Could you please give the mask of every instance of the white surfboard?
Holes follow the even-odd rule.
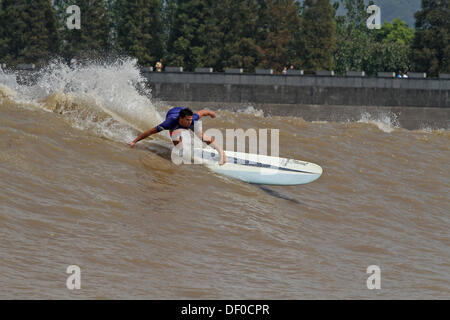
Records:
[[[193,157],[196,163],[201,163],[214,172],[250,183],[272,185],[295,185],[306,184],[314,181],[320,177],[323,171],[319,165],[299,160],[283,158],[254,154],[226,151],[227,162],[221,166],[219,164],[220,156],[216,150],[209,147],[207,148],[194,148]]]

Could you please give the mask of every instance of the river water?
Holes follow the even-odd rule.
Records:
[[[2,299],[403,299],[450,299],[450,240],[449,233],[450,135],[447,130],[406,130],[397,126],[394,118],[373,119],[368,115],[355,122],[307,122],[299,118],[271,116],[250,106],[237,111],[218,110],[216,119],[203,119],[204,129],[279,129],[279,156],[313,162],[323,167],[323,175],[313,183],[297,186],[257,186],[217,175],[200,165],[175,165],[171,160],[171,146],[167,133],[153,136],[130,149],[126,143],[161,121],[170,106],[153,100],[133,60],[123,60],[111,64],[86,66],[75,71],[55,62],[44,70],[36,83],[29,86],[18,84],[13,74],[0,70],[0,286]],[[81,290],[69,290],[66,285],[67,267],[77,265],[81,273]],[[367,267],[379,266],[381,289],[369,290]]]

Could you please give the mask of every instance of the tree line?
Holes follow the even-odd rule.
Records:
[[[164,65],[179,66],[191,71],[198,67],[212,67],[216,71],[222,71],[226,68],[242,68],[247,72],[253,72],[257,68],[270,68],[278,72],[290,65],[309,73],[319,70],[333,70],[340,75],[350,70],[365,71],[369,76],[381,71],[426,72],[431,76],[450,72],[450,17],[449,0],[422,0],[422,8],[415,15],[415,29],[408,27],[404,21],[395,18],[392,23],[384,23],[381,29],[368,30],[366,23],[369,15],[364,0],[340,0],[332,4],[327,0],[79,0],[0,0],[0,62],[10,65],[25,63],[45,64],[54,57],[68,58],[75,56],[94,59],[114,55],[127,55],[136,57],[141,66],[154,66],[159,59],[163,59]],[[77,5],[81,12],[81,29],[68,29],[67,24],[69,14],[65,11],[69,5]],[[340,5],[345,8],[346,16],[336,15]]]

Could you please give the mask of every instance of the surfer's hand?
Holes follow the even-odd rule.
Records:
[[[203,140],[202,138],[203,142],[204,142],[209,145],[210,144],[214,142],[215,141],[214,137],[209,137],[203,134]]]
[[[211,111],[209,111],[210,113],[211,118],[215,118],[216,116],[215,112]]]
[[[136,142],[133,141],[131,142],[126,143],[132,148],[135,146]]]

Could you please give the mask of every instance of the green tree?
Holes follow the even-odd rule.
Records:
[[[440,73],[450,73],[450,2],[447,0],[422,0],[422,9],[415,14],[416,22],[416,29],[412,49],[411,58],[414,70],[420,72],[426,72],[432,76],[436,76]]]
[[[334,69],[333,56],[336,46],[336,27],[334,17],[334,10],[329,0],[305,0],[303,15],[301,23],[301,32],[302,40],[298,43],[301,47],[299,49],[304,70],[311,72],[322,69],[329,70]]]
[[[1,49],[5,42],[6,42],[5,35],[5,27],[3,23],[0,23],[0,64],[4,63],[3,62],[4,57],[2,55]],[[2,6],[2,0],[0,0],[0,21],[4,22],[3,11],[4,13]]]
[[[336,35],[337,43],[334,55],[335,71],[339,74],[344,74],[350,70],[363,70],[367,72],[363,67],[370,58],[370,54],[368,49],[371,45],[371,40],[369,36],[367,27],[364,25],[367,18],[366,8],[363,0],[341,0],[340,4],[337,1],[335,8],[335,15],[336,15],[339,6],[342,4],[347,13],[345,16],[335,16],[336,23]]]
[[[0,12],[2,24],[0,46],[0,59],[9,64],[14,65],[20,63],[34,63],[38,65],[44,64],[48,61],[49,57],[58,53],[58,34],[56,24],[56,20],[50,0],[13,0],[3,0],[1,3],[1,8]]]
[[[299,23],[292,35],[292,40],[291,44],[288,49],[288,55],[289,57],[288,66],[292,65],[297,68],[302,67],[302,56],[304,48],[304,42],[302,28],[302,21],[303,17],[304,9],[303,3],[299,1],[294,1],[299,19]]]
[[[368,31],[367,52],[368,52],[367,59],[363,62],[362,67],[368,74],[375,74],[380,71],[386,71],[405,72],[411,69],[409,56],[414,35],[414,30],[408,27],[406,23],[400,19],[394,19],[393,23],[385,22],[380,30],[372,30]]]
[[[366,11],[366,6],[364,0],[340,0],[346,10],[346,21],[349,26],[353,28],[361,30],[366,28],[366,23],[368,15]]]
[[[298,8],[293,0],[270,0],[268,2],[267,14],[268,20],[268,33],[266,39],[261,43],[264,54],[260,65],[266,68],[272,68],[280,72],[290,61],[296,60],[296,55],[293,55],[294,50],[290,50],[294,45],[294,34],[299,31],[300,25],[300,20],[298,14]]]
[[[163,54],[163,41],[164,35],[161,20],[161,0],[119,0],[117,3],[118,18],[117,27],[117,44],[121,51],[136,57],[141,65],[153,65]]]
[[[258,66],[263,56],[263,51],[260,44],[266,39],[269,28],[267,22],[264,18],[267,14],[267,1],[248,0],[244,1],[238,0],[224,0],[219,3],[217,10],[220,23],[219,28],[220,34],[223,38],[221,39],[222,45],[220,56],[217,69],[220,71],[226,68],[242,68],[247,72],[253,72],[256,66]]]
[[[420,7],[421,0],[374,0],[375,4],[381,8],[382,14],[382,23],[387,22],[392,22],[396,17],[404,21],[410,26],[414,26],[414,14]],[[333,4],[342,0],[331,0]],[[340,7],[339,13],[343,14],[344,10]],[[369,1],[365,0],[366,5]]]
[[[402,45],[406,45],[410,46],[412,44],[414,37],[414,28],[409,28],[407,24],[402,19],[395,18],[392,23],[386,22],[383,24],[381,29],[377,32],[376,39],[385,43],[397,43]]]
[[[28,40],[28,49],[24,54],[24,61],[35,62],[39,64],[45,63],[52,56],[59,54],[59,40],[56,17],[50,0],[35,0],[30,3],[29,11],[30,23],[29,21],[30,28],[25,36]]]
[[[373,44],[368,34],[358,29],[349,29],[346,25],[338,24],[337,27],[337,46],[334,55],[335,71],[339,74],[345,74],[348,70],[359,71],[363,71],[368,72],[365,67],[371,56],[369,49],[373,48]]]
[[[381,71],[399,71],[404,72],[410,70],[410,62],[409,58],[412,30],[407,27],[406,23],[398,19],[391,23],[385,23],[380,30],[369,30],[366,25],[368,15],[363,0],[341,0],[349,14],[345,16],[336,16],[337,28],[337,47],[334,53],[334,58],[337,74],[344,74],[350,70],[355,70],[364,71],[369,75],[375,75]]]
[[[26,47],[26,41],[20,37],[14,37],[17,35],[24,33],[27,27],[26,20],[26,12],[22,9],[26,7],[26,0],[17,1],[11,0],[3,0],[0,6],[0,56],[1,62],[9,64],[15,64],[17,59],[20,55],[21,51]]]
[[[106,4],[108,19],[108,46],[110,51],[114,52],[119,50],[117,37],[118,31],[118,27],[120,19],[120,11],[116,9],[118,8],[118,4],[120,0],[106,0]]]
[[[196,67],[204,66],[205,56],[207,56],[208,28],[213,15],[216,1],[206,0],[177,0],[176,4],[172,4],[174,11],[168,42],[168,55],[167,64],[182,66],[188,70],[192,70]]]
[[[410,64],[409,57],[410,47],[398,42],[385,42],[369,41],[367,49],[368,53],[365,60],[363,60],[361,70],[363,70],[370,75],[375,75],[379,72],[405,72],[410,70]]]
[[[162,3],[162,22],[164,26],[164,35],[163,39],[164,49],[164,56],[167,56],[167,46],[171,32],[175,19],[177,3],[177,0],[163,0]]]

